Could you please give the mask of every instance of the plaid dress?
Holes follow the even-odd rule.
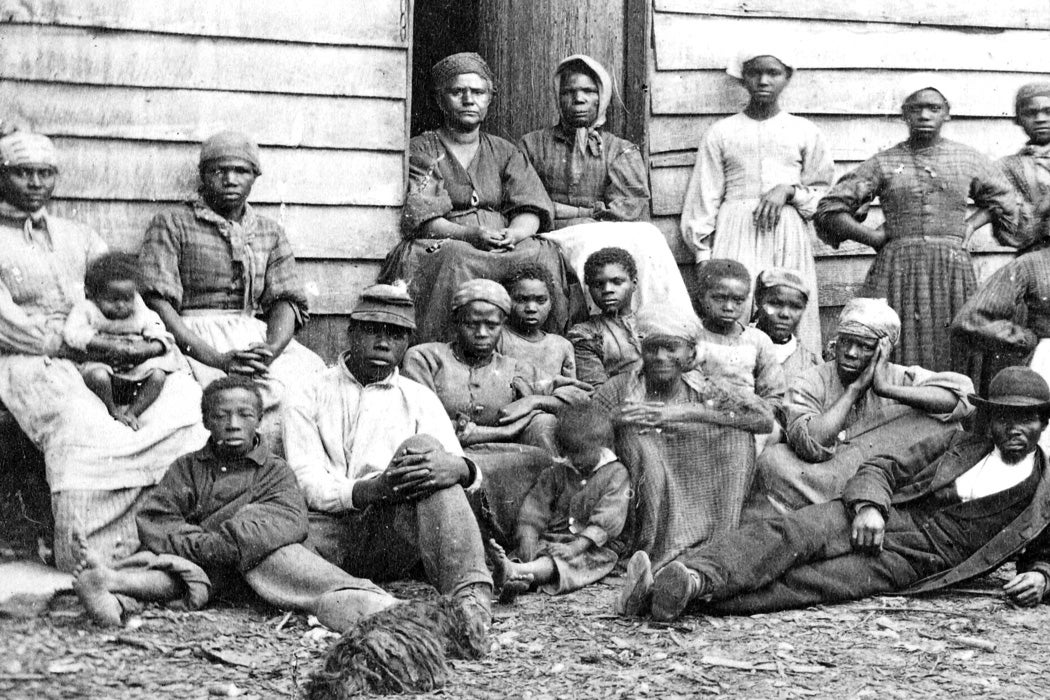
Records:
[[[970,147],[943,138],[934,145],[916,150],[904,142],[877,154],[843,177],[819,203],[816,215],[818,226],[827,235],[821,219],[844,211],[855,216],[860,208],[878,196],[885,215],[885,226],[888,242],[879,250],[858,296],[884,298],[901,317],[902,333],[892,361],[905,365],[917,365],[935,371],[949,370],[968,371],[966,348],[950,348],[949,324],[976,288],[976,279],[970,256],[963,246],[969,198],[993,215],[996,237],[1006,245],[1015,227],[1016,207],[1009,183],[989,160]],[[836,247],[840,240],[827,241]]]
[[[618,426],[616,437],[616,451],[630,472],[634,498],[631,505],[625,539],[630,545],[626,553],[642,550],[648,553],[656,568],[672,560],[687,549],[704,542],[714,535],[732,529],[738,524],[743,502],[750,488],[755,464],[755,441],[751,430],[765,419],[765,431],[772,425],[772,414],[766,403],[750,392],[717,382],[694,370],[683,374],[684,390],[677,403],[700,404],[719,413],[719,422],[684,422],[661,430],[644,430],[628,425]],[[611,412],[627,403],[646,401],[646,389],[641,370],[614,376],[599,389],[594,398],[595,406]]]

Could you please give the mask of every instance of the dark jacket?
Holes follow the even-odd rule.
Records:
[[[887,518],[893,518],[892,507],[916,501],[951,483],[993,450],[993,442],[987,437],[951,429],[916,443],[909,450],[893,455],[878,456],[865,462],[845,487],[842,499],[851,509],[860,502],[868,502],[878,507]],[[951,586],[992,571],[1011,558],[1018,557],[1018,572],[1039,571],[1050,579],[1050,537],[1043,532],[1050,523],[1050,479],[1045,478],[1046,459],[1041,449],[1036,450],[1036,465],[1040,478],[1035,496],[1029,505],[1005,528],[957,566],[919,581],[901,592],[907,594],[925,593]]]
[[[242,571],[250,570],[277,548],[305,541],[308,529],[306,505],[293,473],[283,460],[273,455],[261,444],[240,460],[226,460],[215,454],[209,445],[179,458],[169,469],[137,515],[137,522],[142,548],[161,554],[174,554],[189,560],[208,570],[234,567]]]

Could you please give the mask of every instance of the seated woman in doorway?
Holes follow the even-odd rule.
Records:
[[[777,510],[783,512],[835,499],[862,463],[878,453],[906,447],[967,417],[973,410],[966,397],[973,393],[973,382],[965,375],[949,372],[935,373],[917,366],[906,367],[890,363],[888,359],[900,335],[900,321],[895,311],[882,299],[854,298],[843,308],[836,333],[835,359],[809,369],[794,379],[786,396],[787,443],[772,445],[759,456],[756,495],[763,496]],[[759,496],[755,505],[764,509],[766,505]]]
[[[633,301],[637,309],[649,302],[664,303],[691,313],[689,296],[673,256],[662,233],[648,221],[650,196],[646,169],[639,148],[603,129],[613,92],[613,81],[603,66],[589,56],[578,54],[563,59],[555,70],[554,85],[560,116],[556,124],[527,134],[521,139],[521,149],[538,174],[553,202],[554,212],[553,230],[540,235],[559,244],[578,276],[582,278],[586,259],[599,248],[615,246],[628,250],[637,263],[639,284]]]
[[[584,392],[571,385],[572,380],[549,376],[527,363],[500,354],[496,349],[512,302],[503,286],[493,280],[477,279],[463,284],[453,296],[451,306],[455,339],[450,343],[431,342],[409,348],[402,365],[404,375],[432,390],[441,401],[454,425],[461,444],[483,474],[483,488],[496,511],[497,521],[505,533],[514,533],[519,507],[540,471],[550,466],[557,449],[554,442],[555,412]]]
[[[84,351],[75,351],[63,342],[63,326],[72,307],[84,299],[84,277],[87,266],[108,248],[97,233],[78,223],[50,215],[47,210],[59,172],[56,151],[47,136],[18,130],[0,139],[0,399],[44,456],[55,521],[55,564],[60,569],[71,572],[78,561],[72,532],[79,530],[102,559],[120,558],[135,552],[139,544],[134,515],[174,458],[201,446],[206,438],[199,407],[201,391],[187,371],[170,374],[155,401],[140,414],[138,431],[112,419],[104,403],[85,384],[74,360],[103,362],[113,366],[133,366],[164,354],[164,343],[142,337],[115,338],[100,333],[86,342]]]
[[[462,284],[475,278],[504,279],[514,266],[524,261],[533,261],[547,268],[556,282],[551,311],[543,330],[562,334],[574,316],[583,315],[584,302],[575,277],[555,244],[537,237],[537,232],[549,229],[552,219],[552,204],[533,168],[512,143],[481,131],[494,90],[493,74],[479,54],[459,52],[435,64],[430,75],[435,100],[443,115],[444,126],[413,138],[410,143],[410,183],[403,214],[404,241],[387,256],[379,281],[389,283],[405,278],[417,307],[418,327],[415,336],[416,342],[447,341],[453,325],[447,301]]]
[[[295,259],[283,228],[277,222],[255,212],[247,200],[261,171],[259,147],[244,134],[226,131],[205,139],[199,157],[200,197],[158,214],[150,223],[140,254],[145,301],[161,318],[188,359],[195,378],[203,386],[230,373],[255,378],[263,391],[265,413],[261,432],[275,452],[284,454],[280,446],[279,403],[289,385],[325,368],[322,359],[292,339],[308,318],[306,298],[297,274]]]
[[[638,329],[642,339],[642,367],[613,377],[595,392],[594,405],[610,413],[616,428],[616,452],[630,472],[634,496],[626,538],[630,551],[644,550],[654,562],[671,561],[692,544],[736,527],[752,477],[755,460],[755,434],[769,433],[775,423],[771,408],[751,391],[701,374],[694,366],[699,327],[695,319],[683,318],[666,306],[654,305],[638,312]]]

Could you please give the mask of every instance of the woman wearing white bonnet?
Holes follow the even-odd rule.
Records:
[[[758,40],[730,60],[726,72],[746,88],[751,98],[743,111],[716,123],[703,135],[684,204],[681,222],[681,236],[698,263],[711,258],[732,258],[744,264],[753,280],[763,269],[782,267],[798,270],[809,289],[815,290],[799,327],[799,340],[815,354],[821,351],[816,272],[811,240],[813,235],[810,221],[820,199],[833,179],[833,165],[823,132],[809,120],[782,111],[778,100],[794,73],[794,59],[778,42]]]

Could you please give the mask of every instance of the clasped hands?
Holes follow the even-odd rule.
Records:
[[[236,374],[251,377],[261,377],[266,375],[275,355],[272,349],[265,343],[257,342],[242,350],[232,350],[222,354],[218,367],[228,374]]]
[[[530,236],[525,233],[509,228],[496,229],[478,226],[475,232],[475,247],[492,252],[508,252],[514,249],[516,245]]]

